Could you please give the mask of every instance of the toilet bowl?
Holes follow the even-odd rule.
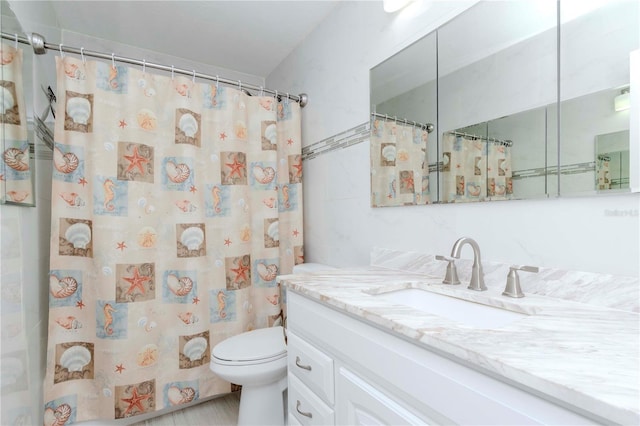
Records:
[[[211,356],[210,367],[215,374],[226,381],[242,386],[238,420],[238,425],[284,425],[285,405],[283,394],[287,387],[287,353],[283,327],[279,326],[250,331],[225,339],[214,346]],[[293,273],[298,274],[318,271],[328,269],[335,269],[325,265],[315,264],[303,264],[294,266]]]
[[[210,364],[211,370],[222,379],[242,386],[238,421],[238,425],[284,425],[284,415],[283,392],[286,388],[287,355],[283,328],[280,326],[249,331],[229,338],[219,343],[213,348]]]

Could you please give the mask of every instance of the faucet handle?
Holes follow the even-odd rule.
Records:
[[[445,277],[442,283],[445,284],[450,284],[454,285],[461,284],[457,274],[457,270],[455,264],[455,258],[443,256],[441,255],[437,255],[434,257],[438,260],[445,261],[449,262],[447,266],[446,273]]]
[[[539,267],[534,266],[514,265],[509,269],[520,270],[527,272],[531,272],[535,273],[539,272]]]
[[[521,289],[519,277],[517,271],[519,270],[527,272],[531,272],[535,273],[539,272],[539,268],[535,266],[514,265],[510,267],[510,270],[507,276],[507,282],[506,287],[502,295],[510,297],[519,298],[524,297],[524,294]]]

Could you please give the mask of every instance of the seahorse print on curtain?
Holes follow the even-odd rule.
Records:
[[[44,395],[44,423],[59,425],[94,419],[120,419],[144,414],[230,391],[231,385],[216,377],[209,369],[210,352],[215,343],[242,332],[283,323],[282,299],[275,275],[290,273],[294,264],[303,262],[301,130],[299,104],[262,97],[251,97],[233,88],[195,82],[190,78],[157,76],[127,66],[57,57],[58,85],[52,194],[52,214],[49,335]]]

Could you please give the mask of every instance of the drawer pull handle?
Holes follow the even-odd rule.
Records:
[[[297,412],[303,416],[310,418],[312,418],[312,413],[310,412],[306,412],[300,411],[300,407],[301,403],[300,400],[297,400],[297,403],[296,408]]]
[[[310,371],[312,370],[312,367],[309,365],[304,365],[300,364],[300,360],[299,356],[296,356],[296,358],[295,362],[296,366],[302,369],[304,369]]]

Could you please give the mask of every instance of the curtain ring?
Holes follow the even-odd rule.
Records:
[[[216,75],[216,90],[218,90],[219,86],[219,77],[220,76]]]
[[[196,74],[196,72],[194,69],[193,72],[193,76],[192,81],[195,85]]]
[[[241,80],[238,80],[238,83],[239,91],[243,92],[242,91],[242,84]]]
[[[80,51],[81,57],[83,64],[87,65],[86,64],[86,59],[84,55],[84,47],[81,47]]]
[[[174,67],[172,64],[171,69],[171,79],[174,80]]]
[[[264,94],[264,90],[263,86],[260,86],[260,95],[258,96],[262,97]]]
[[[286,93],[287,97],[286,98],[285,104],[288,105],[289,103],[290,98],[289,97],[289,93]]]
[[[19,34],[15,33],[15,50],[18,50],[18,35]]]
[[[59,49],[61,57],[62,58],[64,58],[63,48],[63,44],[61,44],[63,43],[59,44]]]
[[[144,76],[146,72],[146,59],[143,59],[142,71],[143,75]]]
[[[111,56],[112,62],[112,68],[114,69],[116,68],[115,59],[115,55],[113,52]]]
[[[278,92],[279,91],[275,90],[275,98],[276,102],[279,102],[278,97]]]

